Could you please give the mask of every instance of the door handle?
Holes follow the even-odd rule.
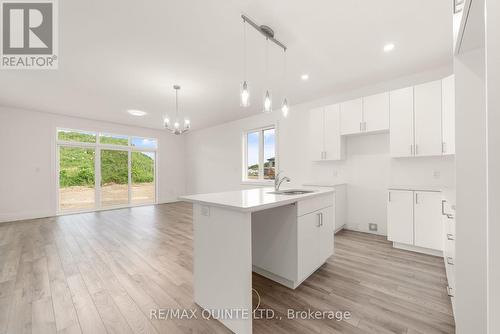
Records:
[[[449,297],[454,297],[453,290],[454,289],[449,286],[447,286],[447,293]]]

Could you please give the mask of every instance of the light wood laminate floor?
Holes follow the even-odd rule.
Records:
[[[187,202],[66,216],[0,224],[0,334],[37,333],[229,333],[217,320],[150,320],[151,309],[164,308],[197,308],[193,302],[192,277],[192,207]],[[349,321],[321,320],[254,320],[254,333],[405,333],[409,334],[454,333],[454,322],[449,298],[446,293],[446,279],[443,259],[394,249],[384,237],[348,231],[343,231],[336,235],[334,256],[296,290],[291,290],[258,275],[253,274],[253,285],[262,297],[261,308],[272,308],[279,315],[286,316],[288,308],[297,310],[348,311],[353,314]]]

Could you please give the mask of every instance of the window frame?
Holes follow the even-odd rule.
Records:
[[[159,191],[158,186],[159,147],[159,142],[158,138],[149,136],[131,135],[122,135],[107,131],[100,131],[81,129],[77,129],[62,127],[56,127],[55,134],[56,161],[55,166],[56,192],[56,215],[61,215],[109,210],[120,208],[136,207],[140,206],[155,205],[159,203],[158,198]],[[60,147],[87,148],[92,148],[95,150],[94,168],[94,209],[60,210]],[[128,152],[128,203],[123,205],[110,206],[102,207],[101,202],[101,150],[115,150]],[[132,204],[132,190],[131,192],[132,179],[131,158],[132,152],[153,152],[155,155],[154,168],[155,198],[153,202],[145,204]],[[59,140],[58,134],[60,130],[78,132],[91,133],[96,135],[96,143]],[[100,144],[100,135],[108,136],[112,135],[128,137],[128,145],[104,144]],[[150,148],[132,145],[132,138],[143,138],[156,140],[156,148]]]
[[[275,171],[277,172],[279,169],[279,156],[278,152],[279,142],[279,128],[278,123],[270,125],[248,129],[243,131],[242,138],[242,184],[257,185],[269,185],[274,183],[274,179],[264,179],[264,131],[274,129],[275,133],[275,142],[274,146],[275,156]],[[248,179],[248,133],[259,132],[259,170],[257,179]]]

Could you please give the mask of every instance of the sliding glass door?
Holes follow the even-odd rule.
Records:
[[[95,206],[95,148],[71,147],[61,146],[58,153],[59,155],[59,205],[61,211],[72,211],[93,209]]]
[[[140,204],[155,202],[155,166],[156,156],[155,152],[131,152],[131,200],[133,204]]]
[[[88,211],[105,208],[130,206],[135,205],[152,204],[156,202],[156,176],[157,140],[153,139],[120,135],[114,135],[75,130],[58,129],[57,135],[58,179],[58,212],[69,212]]]
[[[100,184],[100,195],[101,207],[119,206],[129,204],[129,173],[128,158],[129,152],[120,150],[100,149],[100,175],[101,179]]]

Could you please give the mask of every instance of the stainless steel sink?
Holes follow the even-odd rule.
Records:
[[[288,195],[300,195],[314,192],[313,190],[295,189],[285,189],[287,190],[283,190],[277,191],[269,192],[269,194],[273,194]]]

